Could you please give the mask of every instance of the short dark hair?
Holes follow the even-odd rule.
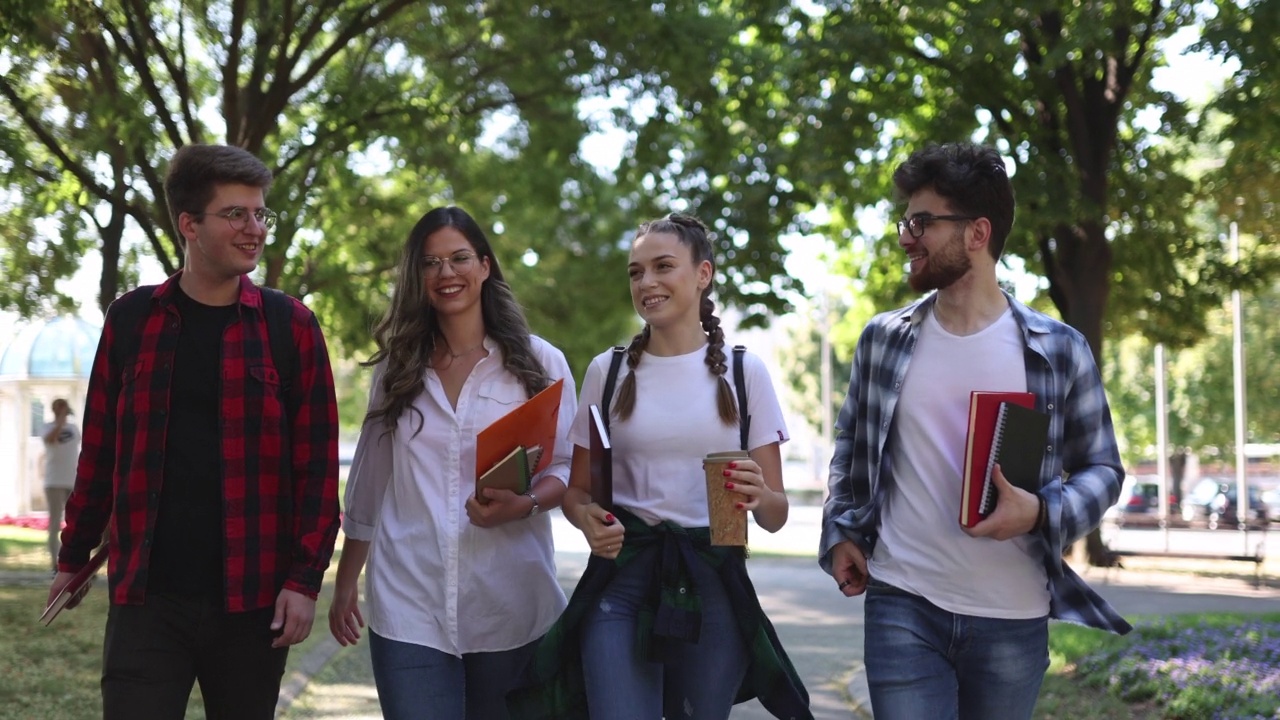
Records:
[[[224,145],[188,144],[178,149],[169,162],[164,187],[171,219],[180,244],[185,248],[185,239],[178,230],[178,218],[182,212],[201,213],[212,199],[219,184],[239,184],[260,188],[266,193],[270,189],[273,179],[272,173],[257,157],[240,147]]]
[[[993,148],[973,143],[932,144],[915,152],[894,171],[893,180],[899,201],[905,201],[920,190],[929,188],[947,200],[957,214],[988,218],[992,231],[988,249],[993,258],[999,259],[1012,228],[1015,212],[1014,192],[1002,156]]]

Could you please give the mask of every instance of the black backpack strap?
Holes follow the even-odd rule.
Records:
[[[733,350],[733,363],[734,383],[736,391],[740,424],[740,448],[744,451],[748,449],[750,418],[748,410],[743,361],[746,350],[744,345],[734,345]]]
[[[113,334],[115,340],[109,350],[117,367],[122,367],[132,358],[125,353],[132,351],[135,358],[140,338],[150,307],[150,303],[157,285],[142,286],[119,297],[111,303],[109,309],[114,323]]]
[[[601,415],[605,426],[605,430],[609,432],[610,420],[610,408],[619,371],[626,352],[626,346],[613,346],[610,367],[606,376],[601,399]]]
[[[293,386],[298,357],[292,333],[292,301],[284,292],[273,288],[260,287],[261,294],[271,356],[280,380],[281,391],[291,418],[295,414],[298,406]]]

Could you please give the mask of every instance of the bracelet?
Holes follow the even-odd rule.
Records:
[[[1030,533],[1038,533],[1042,531],[1047,523],[1047,502],[1044,497],[1039,497],[1038,509],[1035,523]]]

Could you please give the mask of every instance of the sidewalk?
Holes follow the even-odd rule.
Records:
[[[845,598],[835,591],[833,580],[819,569],[815,559],[822,509],[812,506],[793,507],[786,528],[772,535],[752,527],[749,540],[754,554],[747,564],[762,603],[809,692],[815,719],[828,720],[871,717],[862,662],[862,598]],[[1280,610],[1280,587],[1255,588],[1247,581],[1165,572],[1087,569],[1082,573],[1091,585],[1128,617],[1196,612],[1259,612]],[[282,691],[282,719],[321,718],[328,720],[376,720],[380,717],[365,643],[345,650],[329,639],[306,657]],[[585,539],[557,513],[553,517],[559,575],[567,593],[571,590],[587,560]],[[755,700],[735,707],[731,720],[765,720],[771,717]],[[325,597],[318,616],[328,611]],[[315,632],[326,632],[319,621]]]

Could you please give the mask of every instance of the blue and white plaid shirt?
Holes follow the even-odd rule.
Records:
[[[1132,627],[1062,561],[1062,549],[1097,527],[1105,510],[1117,501],[1124,474],[1101,377],[1085,339],[1077,330],[1033,310],[1006,294],[1024,342],[1027,390],[1035,394],[1037,408],[1050,416],[1049,445],[1041,470],[1042,486],[1039,493],[1047,502],[1048,520],[1045,531],[1036,535],[1035,546],[1041,551],[1049,579],[1050,617],[1124,634]],[[863,331],[857,346],[848,393],[838,419],[834,455],[829,468],[829,493],[824,508],[819,564],[831,574],[831,547],[850,539],[870,558],[878,537],[881,508],[894,477],[889,444],[898,438],[891,430],[902,386],[923,322],[935,303],[936,293],[907,307],[875,316]]]

